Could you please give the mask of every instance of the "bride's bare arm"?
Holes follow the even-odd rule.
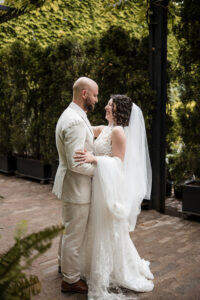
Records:
[[[113,128],[112,133],[112,138],[111,136],[112,142],[112,156],[118,157],[123,161],[125,155],[126,143],[126,139],[124,131],[122,127],[121,126],[117,126]]]
[[[92,126],[93,131],[94,135],[94,137],[98,137],[102,130],[105,126],[103,125],[99,125],[101,126]]]
[[[126,139],[123,128],[119,126],[117,126],[113,128],[112,133],[112,138],[111,136],[112,144],[112,156],[118,157],[119,158],[123,161],[125,153],[126,143]],[[77,161],[80,165],[86,163],[97,164],[97,160],[95,156],[91,153],[86,150],[82,151],[76,151],[75,154],[74,159],[76,163]]]

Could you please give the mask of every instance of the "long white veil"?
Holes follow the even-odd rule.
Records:
[[[119,218],[123,218],[128,219],[129,231],[133,231],[135,227],[138,216],[141,210],[141,204],[144,198],[145,199],[149,200],[151,195],[152,173],[147,141],[144,118],[141,110],[137,105],[133,103],[129,124],[130,125],[124,128],[126,139],[126,149],[124,161],[123,163],[118,157],[101,156],[97,157],[97,166],[95,176],[96,180],[98,177],[98,188],[101,189],[102,195],[102,199],[105,199],[106,204],[112,214]],[[97,194],[101,194],[99,190]]]
[[[126,137],[126,149],[124,161],[125,182],[124,180],[125,188],[125,200],[124,202],[127,207],[129,214],[128,221],[129,219],[129,231],[133,231],[136,225],[137,217],[141,210],[141,204],[143,199],[150,200],[152,180],[152,173],[147,141],[145,125],[143,115],[141,109],[137,105],[133,103],[132,108],[129,124],[129,126],[124,129]]]

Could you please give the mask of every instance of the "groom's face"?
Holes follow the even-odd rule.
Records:
[[[86,90],[85,97],[84,105],[85,111],[90,112],[94,110],[94,107],[97,102],[98,102],[98,86],[94,84],[95,85],[93,85]]]

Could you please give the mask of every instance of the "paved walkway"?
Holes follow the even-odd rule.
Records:
[[[139,218],[137,227],[135,231],[131,236],[138,250],[140,256],[151,261],[151,269],[155,277],[155,287],[153,291],[149,293],[135,293],[131,291],[124,291],[134,299],[161,300],[187,299],[185,300],[200,300],[200,223],[196,220],[186,220],[179,218],[161,214],[153,210],[142,212]],[[4,176],[0,173],[0,251],[2,252],[13,244],[13,237],[16,226],[21,220],[28,220],[28,233],[34,232],[51,225],[61,223],[61,202],[55,198],[51,191],[52,187],[50,184],[42,185],[36,182],[20,178]],[[55,238],[52,247],[43,255],[36,260],[28,272],[39,275],[42,285],[41,295],[34,298],[38,300],[86,300],[86,296],[82,295],[61,294],[60,289],[61,277],[57,271],[57,250],[59,238]]]

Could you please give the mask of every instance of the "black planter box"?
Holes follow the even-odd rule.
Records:
[[[188,180],[187,180],[181,184],[177,185],[174,185],[174,194],[176,198],[182,200],[183,196],[183,186],[185,185],[189,185],[196,182],[195,181],[194,179],[190,179]]]
[[[16,169],[16,158],[14,156],[0,155],[0,172],[6,173],[8,174],[12,174]]]
[[[51,172],[51,181],[54,182],[55,177],[59,163],[59,160],[57,159],[52,163]]]
[[[183,204],[182,209],[183,213],[193,214],[196,215],[200,215],[200,186],[198,185],[183,185],[183,201],[182,199]]]
[[[38,160],[31,159],[19,157],[17,157],[17,173],[22,176],[25,176],[31,178],[37,179],[42,181],[46,181],[50,179],[51,175],[51,165],[47,164],[45,164],[42,162]]]

